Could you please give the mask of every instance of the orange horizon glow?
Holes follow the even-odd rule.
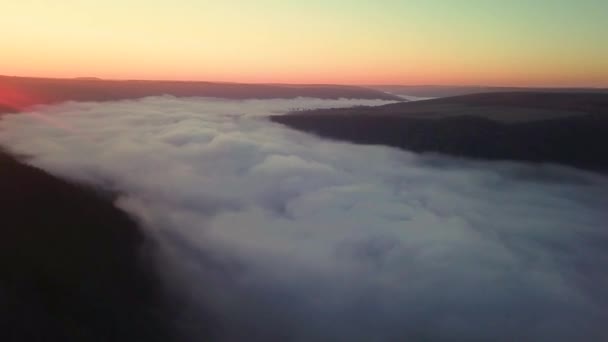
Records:
[[[134,0],[128,4],[115,0],[109,0],[102,4],[84,0],[59,0],[51,5],[43,0],[24,0],[1,5],[0,42],[3,47],[0,74],[30,77],[66,78],[85,77],[120,80],[170,80],[249,83],[384,85],[440,85],[550,87],[608,87],[608,44],[604,43],[604,24],[602,13],[608,13],[608,1],[585,0],[578,3],[556,0],[549,6],[522,1],[472,0],[458,4],[447,0],[409,1],[382,0],[375,3],[356,4],[340,0],[315,1],[305,4],[296,1],[244,0],[224,5],[213,1],[176,0],[172,2]]]

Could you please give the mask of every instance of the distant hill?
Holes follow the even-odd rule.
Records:
[[[380,144],[420,152],[436,152],[473,158],[495,160],[511,160],[558,163],[598,171],[608,171],[608,153],[604,150],[608,144],[608,94],[594,93],[515,93],[486,93],[423,101],[391,104],[384,106],[318,110],[292,113],[288,115],[271,117],[273,121],[324,137],[364,144]]]
[[[93,80],[93,81],[96,80],[102,80],[101,78],[95,77],[76,77],[73,79],[78,80],[90,80],[88,81]]]
[[[1,104],[0,105],[0,114],[15,112],[19,111],[18,110],[14,108]]]
[[[608,89],[602,88],[544,88],[522,87],[503,87],[481,86],[448,86],[426,85],[413,86],[401,85],[375,85],[368,88],[375,89],[397,95],[403,95],[419,97],[428,97],[433,98],[455,96],[480,93],[501,92],[546,92],[569,93],[584,93],[593,92],[608,93]]]
[[[118,100],[162,95],[219,97],[239,99],[262,98],[282,98],[311,97],[327,99],[347,98],[370,99],[399,100],[399,98],[381,91],[357,86],[325,85],[291,85],[220,83],[179,81],[127,81],[105,80],[85,78],[77,79],[55,79],[0,76],[0,103],[17,108],[25,107],[38,104],[46,104],[67,101],[101,101]]]

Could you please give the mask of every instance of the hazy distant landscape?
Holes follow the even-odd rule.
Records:
[[[185,97],[200,96],[238,99],[257,98],[282,98],[309,97],[325,99],[351,98],[366,99],[400,100],[399,97],[368,88],[352,86],[330,85],[296,85],[252,84],[182,81],[138,81],[90,79],[53,79],[0,76],[0,106],[17,108],[41,104],[48,104],[69,101],[107,101],[166,95]]]
[[[8,1],[0,10],[0,47],[0,321],[0,342],[472,342],[608,342],[608,103],[608,46],[605,42],[608,0],[503,0],[308,1],[40,1]]]
[[[470,320],[503,327],[514,323],[519,329],[498,331],[508,340],[537,336],[558,340],[602,337],[605,314],[594,306],[608,304],[603,268],[606,260],[605,206],[608,202],[605,153],[607,95],[598,93],[490,93],[412,102],[375,98],[363,88],[346,88],[355,94],[367,93],[372,99],[327,99],[303,97],[297,92],[293,98],[221,98],[162,96],[81,102],[75,101],[7,110],[0,121],[0,143],[10,154],[0,153],[4,216],[10,228],[3,233],[2,316],[11,317],[1,331],[6,340],[50,338],[66,340],[269,340],[304,338],[308,340],[405,339],[441,341],[451,338],[496,338],[497,329],[464,329]],[[534,272],[573,279],[554,294],[547,292],[553,285],[544,278],[520,283]],[[581,291],[595,302],[562,302],[559,298],[577,296]],[[448,323],[455,314],[463,321],[439,331],[428,327]],[[246,94],[250,85],[232,86],[229,94]],[[95,95],[114,89],[114,82],[96,88]],[[540,327],[532,331],[523,329],[530,320]],[[564,319],[571,324],[546,330]],[[511,315],[523,315],[523,321],[511,322]],[[326,331],[326,321],[333,320],[337,326]],[[537,227],[533,236],[527,236],[526,227]],[[483,311],[468,311],[471,301]],[[448,291],[438,285],[450,282]],[[304,93],[317,86],[303,86]],[[415,287],[394,286],[406,282]]]
[[[400,95],[413,96],[425,98],[449,97],[456,96],[483,93],[500,93],[523,92],[546,93],[586,93],[590,92],[597,93],[608,93],[608,89],[597,87],[592,88],[586,87],[515,87],[493,86],[463,86],[429,85],[370,85],[367,87],[396,95]]]

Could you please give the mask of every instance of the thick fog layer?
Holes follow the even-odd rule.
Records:
[[[63,176],[121,192],[117,205],[138,218],[161,248],[157,264],[168,283],[186,302],[176,324],[195,339],[199,331],[213,329],[220,340],[334,341],[470,341],[474,340],[587,341],[608,339],[608,191],[606,177],[554,166],[474,162],[439,156],[424,156],[378,146],[363,146],[327,141],[274,124],[264,117],[292,109],[374,104],[370,101],[297,99],[232,101],[219,99],[158,97],[139,100],[102,103],[74,103],[45,107],[26,114],[8,115],[0,123],[0,143],[14,152],[31,157],[31,163]]]

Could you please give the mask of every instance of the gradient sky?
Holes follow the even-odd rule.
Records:
[[[174,79],[255,82],[379,84],[464,84],[562,86],[608,86],[608,0],[600,0],[343,0],[278,1],[270,0],[241,1],[171,0],[2,0],[0,7],[0,74],[11,75],[57,77],[93,76],[120,79]]]

